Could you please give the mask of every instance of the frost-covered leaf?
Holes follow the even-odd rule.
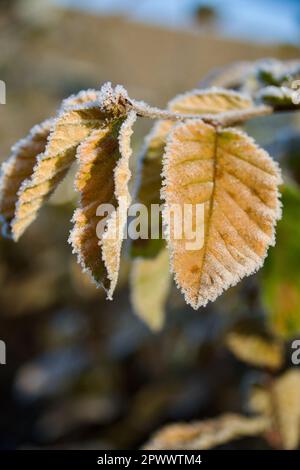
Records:
[[[133,129],[132,129],[137,117],[135,112],[131,111],[120,129],[119,142],[120,153],[121,157],[118,162],[114,172],[114,191],[117,204],[116,209],[108,220],[106,228],[102,241],[102,255],[107,270],[110,286],[107,297],[111,299],[117,282],[120,263],[120,258],[123,239],[127,221],[127,212],[131,202],[131,197],[128,186],[131,175],[129,164],[130,158],[132,154],[132,150],[130,145]]]
[[[150,441],[146,444],[145,449],[152,450],[168,449],[173,450],[199,450],[210,449],[234,440],[247,436],[253,436],[263,433],[269,426],[269,421],[267,417],[248,417],[232,414],[225,414],[221,416],[213,419],[191,423],[182,423],[167,425],[155,434]]]
[[[125,222],[120,211],[121,198],[124,198],[126,207],[122,206],[122,210],[126,211],[130,202],[130,196],[128,190],[128,182],[130,175],[128,165],[131,152],[130,141],[135,114],[128,115],[127,120],[120,118],[110,122],[105,128],[95,130],[78,148],[79,167],[76,178],[76,188],[80,194],[80,208],[76,210],[73,217],[74,227],[70,236],[70,241],[84,270],[88,272],[97,284],[103,285],[111,298],[116,283],[119,269],[120,254],[123,237],[123,227],[119,226]],[[97,210],[101,204],[110,204],[115,211],[110,213],[104,212],[98,215]],[[115,238],[113,231],[115,223],[120,230]],[[103,228],[98,225],[102,220]]]
[[[74,94],[63,100],[61,108],[66,109],[71,108],[74,106],[84,104],[91,102],[95,102],[102,99],[102,94],[103,90],[88,89],[86,90],[82,90],[78,93]]]
[[[10,157],[7,161],[3,163],[1,170],[0,189],[0,212],[3,222],[3,231],[6,235],[10,236],[10,225],[15,213],[16,203],[18,198],[17,194],[23,181],[30,177],[36,162],[37,156],[45,150],[52,123],[50,119],[33,127],[26,138],[22,139],[12,147],[12,152]]]
[[[257,75],[258,79],[262,82],[267,85],[279,87],[281,85],[289,81],[300,77],[300,61],[298,60],[280,61],[276,59],[263,59],[258,62]]]
[[[12,153],[10,157],[2,166],[0,185],[0,213],[4,223],[3,228],[4,233],[9,236],[11,235],[11,222],[14,217],[20,188],[24,182],[30,178],[37,162],[37,158],[45,151],[50,133],[54,125],[54,120],[49,119],[40,124],[33,127],[26,138],[22,139],[12,147]],[[63,101],[62,108],[71,107],[96,100],[100,93],[95,90],[87,90],[71,96]]]
[[[230,331],[226,337],[226,343],[228,347],[237,358],[254,366],[260,367],[264,367],[275,370],[281,367],[284,358],[283,349],[283,343],[278,340],[272,338],[268,338],[250,331]]]
[[[267,316],[270,327],[275,333],[285,338],[291,338],[296,336],[300,331],[300,248],[299,244],[300,236],[300,226],[298,222],[300,214],[300,192],[296,186],[285,186],[282,191],[283,213],[283,217],[277,226],[276,248],[271,250],[262,272],[262,294],[264,303],[267,310]]]
[[[214,114],[233,110],[251,108],[253,107],[253,103],[251,99],[245,95],[237,92],[220,88],[213,88],[202,90],[196,89],[186,93],[179,95],[169,102],[168,108],[174,112],[186,114]]]
[[[122,121],[118,120],[111,123],[102,129],[94,130],[90,136],[79,146],[77,153],[77,157],[79,161],[79,167],[76,175],[75,186],[80,195],[80,207],[75,212],[73,218],[74,226],[70,236],[70,241],[81,265],[84,271],[88,271],[97,284],[102,284],[107,285],[107,275],[104,263],[101,254],[97,232],[97,225],[102,218],[96,215],[97,209],[100,204],[108,203],[116,205],[116,200],[114,192],[114,170],[120,155],[118,141],[118,137]],[[104,218],[108,214],[102,214]]]
[[[167,249],[163,249],[156,257],[151,259],[138,258],[133,261],[131,273],[131,298],[134,310],[139,317],[153,330],[158,330],[162,328],[165,320],[165,306],[169,291],[171,278],[169,267],[169,254]]]
[[[187,301],[195,308],[206,305],[208,301],[213,301],[227,288],[234,285],[245,276],[255,272],[263,263],[268,247],[274,243],[274,229],[276,221],[280,216],[280,207],[278,186],[281,181],[279,169],[266,152],[261,149],[244,133],[235,129],[217,129],[199,120],[189,120],[185,123],[176,126],[170,136],[164,158],[164,184],[162,195],[166,202],[166,207],[163,216],[172,259],[171,264],[177,284],[183,292]],[[181,238],[175,237],[174,218],[169,221],[167,208],[176,203],[183,210],[185,204],[190,204],[195,215],[197,205],[204,204],[204,217],[199,226],[195,227],[195,216],[192,221],[197,232],[204,230],[204,243],[200,249],[189,249],[190,240],[185,236],[184,230]]]
[[[77,146],[82,140],[86,138],[93,129],[101,126],[107,116],[96,106],[93,108],[78,110],[63,111],[61,115],[56,119],[45,151],[38,158],[31,177],[23,182],[18,193],[18,201],[16,207],[15,219],[12,222],[12,232],[15,240],[18,240],[28,226],[36,217],[38,211],[44,202],[52,193],[65,176],[70,166],[74,160]]]
[[[154,204],[161,204],[160,191],[162,180],[161,176],[162,168],[162,158],[167,138],[171,130],[176,125],[175,121],[157,121],[146,138],[141,157],[139,185],[136,200],[149,208]],[[254,106],[252,102],[247,96],[220,88],[212,88],[205,90],[196,90],[177,96],[169,102],[168,107],[171,111],[184,114],[212,114],[237,109],[243,109]],[[164,245],[162,238],[156,240],[149,237],[147,240],[139,239],[132,243],[132,255],[136,256],[151,257],[156,255]],[[149,228],[151,218],[149,214]]]
[[[277,109],[289,109],[295,107],[300,107],[297,98],[296,100],[298,91],[287,87],[280,87],[270,86],[261,89],[256,97],[265,103],[273,106]]]
[[[94,130],[105,126],[107,121],[117,116],[124,115],[124,110],[119,103],[119,94],[111,88],[110,84],[105,84],[98,93],[92,90],[75,95],[64,101],[58,116],[53,122],[45,151],[37,156],[31,176],[23,181],[18,191],[15,216],[11,224],[12,235],[15,240],[19,238],[28,226],[36,217],[38,211],[44,202],[53,192],[66,174],[75,157],[77,146]],[[89,99],[97,97],[96,102]]]

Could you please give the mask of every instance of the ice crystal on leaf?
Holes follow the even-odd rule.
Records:
[[[122,86],[113,87],[107,82],[100,90],[85,90],[63,101],[56,118],[48,120],[32,129],[27,137],[13,147],[11,157],[3,164],[0,182],[0,210],[4,225],[4,233],[9,234],[16,242],[36,217],[39,210],[61,182],[75,160],[79,161],[74,185],[80,196],[79,208],[75,210],[70,241],[83,269],[89,273],[97,285],[102,285],[106,290],[108,298],[112,298],[118,276],[122,244],[127,222],[126,215],[131,202],[131,195],[129,191],[132,128],[137,116],[158,119],[146,140],[140,164],[140,174],[137,200],[149,208],[163,199],[167,205],[174,202],[180,205],[203,203],[205,207],[205,233],[204,246],[196,252],[184,249],[184,240],[172,239],[172,227],[163,215],[172,267],[177,284],[183,292],[187,301],[196,309],[216,299],[224,290],[258,269],[263,263],[268,247],[274,243],[274,226],[280,214],[278,186],[280,182],[280,172],[274,161],[243,132],[225,125],[270,112],[269,108],[257,107],[250,97],[241,93],[220,88],[192,91],[178,96],[169,103],[167,111],[152,108],[145,103],[130,99]],[[147,264],[140,259],[135,266],[133,278],[138,283],[132,297],[138,312],[154,329],[162,326],[164,306],[168,291],[169,277],[157,271],[167,269],[168,251],[158,254],[165,244],[160,240],[149,250],[142,246],[136,253],[142,257],[150,255],[155,258]],[[140,298],[150,289],[141,280],[148,269],[156,279],[164,279],[163,284],[157,289],[147,308],[141,308]],[[97,232],[98,224],[105,216],[97,214],[97,208],[103,204],[111,204],[114,210],[106,217],[102,232]],[[149,317],[152,303],[160,314],[154,320]]]

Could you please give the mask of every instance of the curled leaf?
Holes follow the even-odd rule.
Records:
[[[20,190],[25,181],[29,180],[35,168],[37,161],[41,154],[45,152],[47,145],[50,133],[54,125],[54,120],[49,119],[40,124],[33,127],[26,138],[22,139],[13,146],[11,157],[2,165],[0,183],[0,213],[4,222],[3,229],[4,233],[9,236],[11,235],[11,223],[14,218]],[[99,96],[101,92],[90,89],[71,96],[62,102],[62,108],[67,108],[96,100]],[[14,237],[14,230],[12,234]]]
[[[265,417],[248,417],[232,414],[226,414],[216,418],[201,422],[172,424],[165,427],[156,433],[146,445],[144,449],[153,450],[158,450],[162,449],[171,450],[199,450],[210,449],[242,437],[257,435],[263,433],[269,426],[269,420]]]
[[[131,152],[129,144],[131,130],[136,114],[128,116],[127,120],[120,118],[110,122],[105,128],[96,130],[79,146],[77,155],[79,162],[79,167],[76,177],[76,188],[80,194],[80,208],[76,210],[73,217],[74,227],[70,235],[70,242],[73,247],[73,251],[78,254],[78,259],[84,270],[88,272],[97,285],[103,285],[111,298],[116,283],[119,269],[121,245],[123,238],[123,227],[119,227],[121,223],[125,223],[123,209],[125,213],[130,202],[130,198],[127,187],[130,175],[128,164]],[[98,208],[104,204],[111,205],[112,213],[109,212],[109,207],[103,207],[104,212],[98,213]],[[126,207],[119,207],[122,201],[126,202]],[[113,233],[114,224],[119,232]]]
[[[105,203],[116,204],[114,192],[113,178],[114,168],[120,156],[118,142],[118,135],[122,121],[111,122],[107,127],[93,131],[91,135],[80,145],[77,152],[77,156],[79,163],[79,167],[76,175],[75,186],[80,195],[79,207],[74,213],[73,218],[74,226],[69,240],[73,247],[74,252],[78,255],[78,260],[84,271],[88,272],[97,284],[107,284],[106,271],[99,247],[99,238],[97,235],[97,225],[101,219],[97,214],[97,209],[100,205]]]
[[[281,181],[279,168],[266,152],[259,148],[249,136],[235,129],[217,129],[199,120],[189,120],[185,123],[176,126],[172,132],[165,152],[163,169],[164,183],[162,195],[166,203],[163,218],[172,258],[171,265],[177,283],[185,295],[186,301],[196,309],[214,300],[226,289],[234,285],[245,276],[254,272],[262,266],[268,247],[274,243],[274,233],[276,221],[280,216],[280,205],[278,187]],[[203,219],[198,224],[193,215],[193,226],[196,234],[203,230],[203,242],[198,249],[190,249],[189,239],[182,230],[182,237],[177,237],[173,218],[169,217],[169,208],[175,204],[184,214],[185,204],[189,204],[195,214],[197,207],[203,206]]]
[[[154,259],[148,259],[138,258],[134,260],[131,272],[131,298],[134,310],[141,319],[146,322],[149,327],[154,330],[160,330],[163,326],[165,319],[165,305],[169,291],[171,278],[169,268],[169,255],[167,249],[163,249]]]
[[[18,240],[28,226],[36,217],[38,211],[43,204],[56,188],[58,184],[62,181],[75,157],[77,147],[80,142],[87,137],[92,130],[103,125],[104,121],[107,116],[101,110],[95,106],[94,108],[82,109],[75,109],[68,111],[62,111],[61,115],[55,120],[45,151],[38,158],[31,177],[23,182],[18,192],[18,200],[16,206],[15,216],[12,222],[12,232],[15,240]]]
[[[110,84],[105,84],[99,92],[89,90],[70,97],[64,101],[57,118],[52,122],[51,131],[48,137],[46,147],[42,153],[38,154],[30,176],[22,181],[18,190],[14,217],[11,223],[11,230],[14,240],[18,240],[28,226],[36,217],[38,211],[42,205],[50,196],[65,176],[75,157],[77,146],[94,130],[105,126],[107,121],[118,116],[124,115],[126,111],[123,104],[125,94],[121,97],[124,89],[117,91],[112,89]]]
[[[131,136],[133,132],[133,126],[136,120],[137,116],[135,112],[131,111],[122,125],[119,134],[119,147],[121,156],[114,171],[114,191],[117,204],[116,209],[108,220],[105,233],[104,233],[101,245],[102,247],[102,256],[107,270],[110,287],[108,293],[108,298],[111,299],[117,282],[119,269],[122,244],[127,224],[127,214],[131,201],[131,197],[128,186],[131,175],[129,164],[132,153],[131,144]]]

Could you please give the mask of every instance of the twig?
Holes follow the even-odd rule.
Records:
[[[272,114],[274,110],[273,107],[265,105],[260,105],[252,108],[228,111],[217,114],[183,114],[148,106],[145,103],[136,101],[128,101],[127,105],[136,111],[139,116],[155,119],[163,119],[175,121],[181,121],[189,119],[200,119],[209,124],[216,126],[227,126],[242,123],[253,118]]]

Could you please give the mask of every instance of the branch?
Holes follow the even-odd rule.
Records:
[[[216,126],[227,126],[242,123],[253,118],[272,114],[274,110],[272,106],[261,105],[251,108],[240,110],[236,110],[224,112],[217,114],[182,114],[149,106],[142,102],[132,100],[132,101],[127,100],[127,104],[128,108],[134,109],[139,116],[154,119],[163,119],[175,121],[181,121],[189,119],[200,119],[209,124]]]

